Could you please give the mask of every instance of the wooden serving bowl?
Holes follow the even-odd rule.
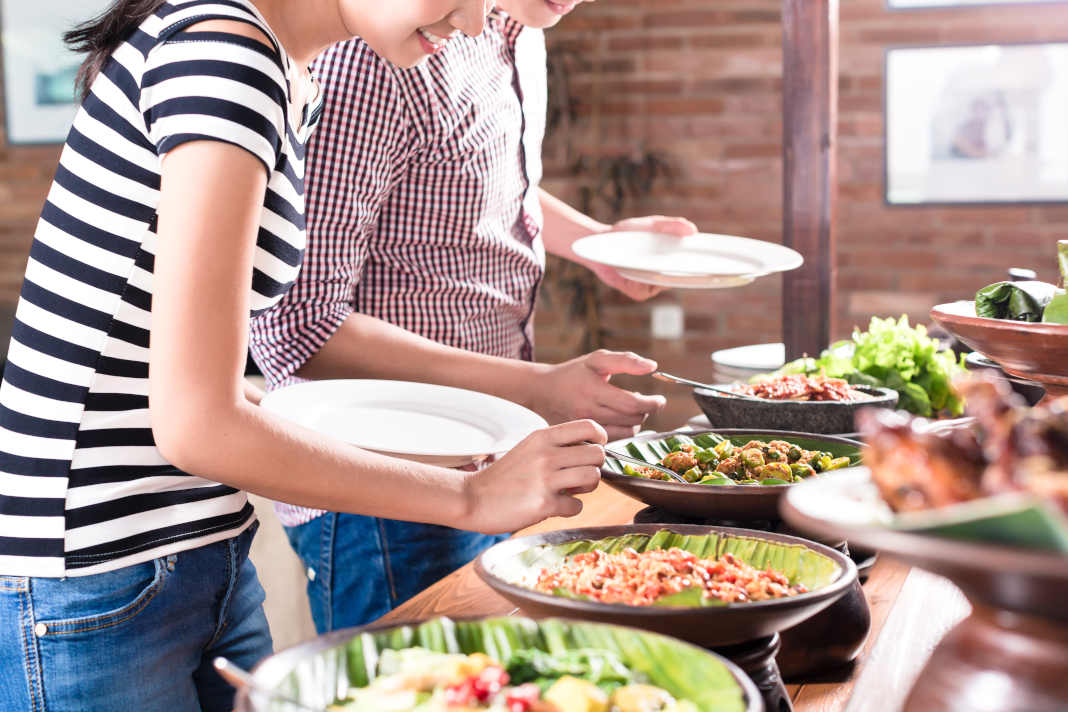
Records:
[[[907,712],[928,712],[932,710],[1050,712],[1065,710],[1068,692],[1068,556],[983,543],[955,540],[930,534],[898,530],[877,522],[888,512],[866,468],[857,468],[800,483],[788,492],[782,503],[782,516],[792,527],[823,537],[841,537],[865,547],[875,549],[948,578],[962,590],[972,605],[973,613],[945,637],[914,686],[906,706]]]
[[[259,689],[278,692],[313,709],[324,709],[351,686],[362,687],[366,682],[368,663],[380,650],[422,646],[439,652],[466,653],[482,652],[500,655],[503,649],[528,647],[546,650],[550,639],[558,646],[597,647],[593,641],[620,640],[629,643],[629,648],[621,652],[622,661],[635,669],[650,668],[658,674],[656,650],[667,656],[685,657],[693,667],[689,672],[692,677],[713,676],[722,685],[736,684],[745,712],[761,712],[765,709],[760,693],[754,684],[737,665],[717,654],[663,636],[611,626],[563,620],[535,621],[518,617],[477,619],[457,619],[439,618],[421,622],[379,623],[331,632],[274,654],[259,663],[251,674]],[[245,688],[238,690],[235,712],[293,712],[297,707]],[[650,681],[670,689],[670,676],[660,674]]]
[[[974,350],[982,353],[998,364],[1010,375],[1040,383],[1046,388],[1046,399],[1068,394],[1068,325],[1023,322],[976,317],[974,301],[959,301],[937,306],[931,309],[930,316],[947,331]]]
[[[483,552],[475,563],[476,572],[490,587],[531,615],[563,617],[636,627],[680,638],[705,647],[722,647],[771,636],[816,614],[846,593],[856,579],[856,566],[848,557],[833,549],[801,538],[756,530],[690,525],[651,524],[584,528],[554,531],[506,540]],[[531,549],[587,540],[591,541],[636,534],[652,535],[665,530],[687,536],[715,534],[799,546],[831,559],[838,566],[838,573],[830,583],[816,590],[787,598],[731,605],[698,607],[634,606],[568,598],[539,592],[511,580],[512,562]]]

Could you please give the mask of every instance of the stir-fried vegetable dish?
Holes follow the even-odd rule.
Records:
[[[656,463],[677,473],[689,482],[706,485],[754,484],[779,485],[795,483],[817,474],[850,466],[850,457],[835,457],[831,452],[807,450],[783,440],[752,440],[740,446],[713,433],[703,433],[692,438],[678,434],[665,441],[671,450]],[[671,480],[670,476],[651,468],[632,465],[623,465],[624,474],[660,480]],[[641,456],[628,443],[628,449],[634,454]]]
[[[724,603],[738,603],[787,597],[807,592],[803,583],[792,587],[786,576],[776,571],[756,569],[728,552],[717,558],[700,559],[694,554],[678,548],[647,550],[639,553],[631,547],[615,554],[597,550],[568,557],[559,567],[541,570],[535,589],[545,593],[581,596],[605,603],[619,603],[632,606],[704,604],[714,600]]]
[[[357,712],[473,712],[479,710],[498,712],[698,712],[693,702],[676,700],[667,690],[647,684],[642,676],[632,671],[613,653],[601,650],[579,649],[552,654],[537,649],[519,650],[503,663],[479,652],[469,655],[435,652],[420,647],[397,650],[383,650],[377,662],[377,676],[368,687],[350,690],[348,697],[331,706],[331,710]]]
[[[824,375],[780,374],[762,378],[749,384],[736,386],[731,389],[740,394],[771,400],[852,402],[870,400],[871,396],[851,386],[845,379],[828,377]]]

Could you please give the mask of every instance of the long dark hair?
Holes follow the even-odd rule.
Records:
[[[78,53],[84,53],[88,55],[79,69],[76,82],[79,94],[83,100],[88,95],[90,86],[112,53],[128,39],[142,22],[165,4],[166,0],[114,0],[111,6],[100,15],[78,26],[64,34],[64,40],[70,49]]]

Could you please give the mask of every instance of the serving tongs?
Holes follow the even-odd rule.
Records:
[[[652,377],[665,382],[672,382],[693,387],[715,391],[738,399],[763,402],[768,402],[760,398],[739,393],[724,387],[695,381],[677,376],[661,371],[656,371],[651,374]]]
[[[291,698],[278,691],[268,688],[257,681],[251,674],[224,657],[219,656],[213,660],[214,668],[229,684],[238,689],[244,688],[275,701],[288,705],[295,709],[305,712],[327,712],[326,707],[314,707]]]
[[[632,456],[605,448],[604,451],[605,455],[621,461],[629,462],[647,468],[652,469],[667,475],[673,480],[683,484],[693,484],[686,480],[680,475],[674,471],[656,464],[651,464]]]

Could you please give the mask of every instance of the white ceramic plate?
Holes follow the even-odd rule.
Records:
[[[510,401],[474,391],[422,383],[379,380],[328,380],[306,382],[271,392],[261,402],[262,407],[301,425],[360,447],[403,458],[449,467],[464,466],[507,451],[532,432],[547,427],[546,421],[532,411]]]
[[[795,269],[803,264],[803,258],[800,253],[778,244],[741,237],[703,233],[683,237],[647,232],[616,232],[589,236],[576,241],[573,246],[574,252],[583,259],[616,268],[623,276],[636,281],[667,287],[684,288],[720,288],[741,286],[767,274]]]
[[[754,344],[716,351],[711,354],[712,361],[718,366],[762,372],[774,371],[782,367],[785,363],[785,345],[781,343]]]

